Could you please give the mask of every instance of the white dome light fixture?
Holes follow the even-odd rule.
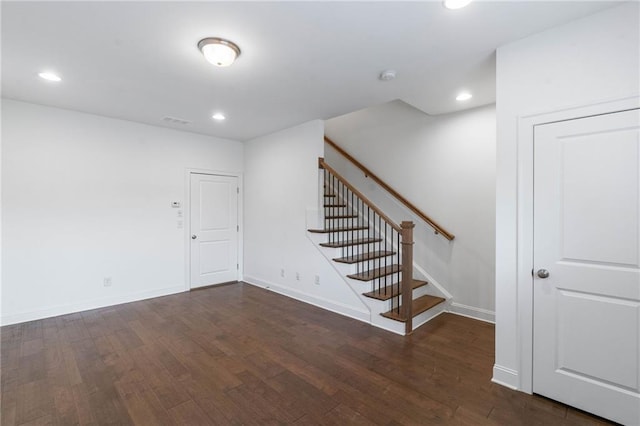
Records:
[[[456,98],[457,101],[466,101],[472,98],[472,94],[468,92],[462,92],[458,94]]]
[[[198,47],[207,61],[218,67],[226,67],[232,65],[241,52],[239,47],[233,42],[223,39],[215,37],[202,39],[198,44]]]
[[[448,9],[454,10],[456,9],[460,9],[470,4],[472,0],[444,0],[443,5]]]
[[[216,113],[212,115],[212,119],[216,120],[217,121],[222,121],[226,119],[226,116],[222,113]]]

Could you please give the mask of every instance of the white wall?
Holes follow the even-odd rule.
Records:
[[[432,278],[453,296],[451,311],[493,321],[494,300],[495,154],[495,106],[491,105],[457,113],[438,116],[429,116],[401,101],[395,101],[328,120],[326,124],[326,135],[352,155],[383,180],[456,237],[451,243],[441,236],[435,235],[433,230],[331,149],[327,147],[326,160],[399,224],[403,220],[413,220],[416,225],[414,232],[414,262],[431,276],[416,278]]]
[[[523,191],[517,187],[519,170],[531,169],[530,165],[518,164],[518,119],[533,114],[549,113],[636,95],[640,92],[640,3],[632,2],[596,14],[501,47],[497,52],[497,115],[498,137],[497,147],[496,274],[496,365],[494,369],[494,380],[515,388],[523,388],[522,384],[530,380],[530,365],[522,365],[523,349],[528,343],[521,341],[531,320],[529,309],[521,300],[530,300],[531,280],[526,278],[528,270],[518,271],[518,255],[529,248],[518,245],[518,230],[522,225],[524,212],[518,210]]]
[[[318,228],[317,217],[319,202],[318,158],[323,155],[323,122],[313,121],[299,126],[245,142],[244,209],[244,259],[245,263],[244,280],[248,282],[362,320],[369,321],[369,311],[308,238],[307,228]],[[320,277],[320,285],[315,284],[315,275]],[[296,272],[301,279],[296,280]],[[280,276],[284,269],[284,277]]]
[[[171,201],[187,202],[185,175],[187,167],[232,172],[242,172],[243,145],[237,142],[53,108],[2,99],[2,323],[6,324],[166,294],[185,290],[185,229],[177,229],[177,209],[170,208]],[[112,287],[103,287],[103,278],[112,276]]]

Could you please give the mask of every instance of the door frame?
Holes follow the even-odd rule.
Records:
[[[191,291],[191,235],[190,231],[191,205],[191,174],[198,174],[233,177],[237,178],[239,191],[238,196],[238,210],[237,210],[239,230],[238,235],[238,281],[242,281],[244,268],[243,261],[243,237],[244,233],[243,224],[243,175],[239,172],[219,171],[206,169],[192,168],[186,168],[184,178],[185,185],[184,190],[183,220],[184,226],[183,238],[185,250],[184,251],[184,291]]]
[[[518,117],[517,124],[517,219],[517,267],[516,285],[517,303],[517,327],[519,362],[519,390],[531,394],[533,389],[533,289],[534,221],[533,207],[534,189],[534,130],[535,126],[622,111],[636,108],[640,108],[640,95],[626,98],[602,101],[586,105],[524,115]]]

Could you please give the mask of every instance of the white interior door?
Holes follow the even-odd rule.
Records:
[[[194,288],[238,280],[238,186],[237,177],[200,174],[192,173],[190,185],[190,229],[191,233],[190,262],[191,288]]]
[[[534,333],[533,392],[540,394],[626,425],[640,425],[640,210],[640,110],[632,110],[536,126],[534,136]]]

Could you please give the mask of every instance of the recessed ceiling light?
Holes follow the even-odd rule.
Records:
[[[396,71],[394,70],[386,70],[382,72],[381,72],[379,76],[379,80],[384,81],[388,81],[392,80],[396,78]]]
[[[470,4],[472,0],[444,0],[443,4],[446,8],[451,9],[453,10],[462,8]]]
[[[464,101],[468,100],[472,98],[472,96],[470,93],[466,92],[462,92],[458,94],[456,98],[457,101]]]
[[[55,82],[59,82],[61,81],[61,77],[60,77],[54,73],[50,72],[41,72],[37,75],[41,78],[48,81]]]
[[[212,115],[212,119],[219,121],[222,121],[226,119],[226,116],[224,114],[220,113],[216,113]]]
[[[218,67],[224,67],[232,65],[241,52],[239,47],[234,42],[219,38],[205,38],[198,43],[198,47],[207,61]]]

